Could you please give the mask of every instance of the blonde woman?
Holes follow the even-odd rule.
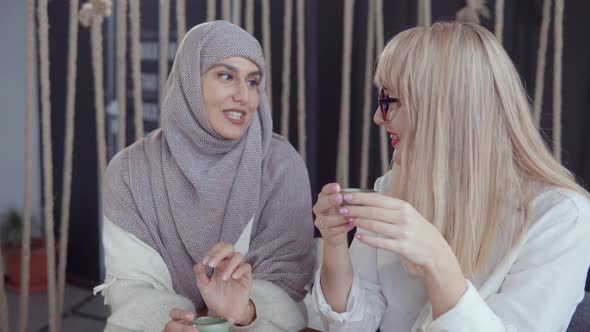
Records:
[[[531,120],[530,105],[517,73],[507,54],[491,34],[479,25],[455,23],[436,23],[432,27],[408,29],[389,41],[380,57],[374,80],[380,90],[379,107],[374,116],[375,123],[388,129],[395,149],[392,170],[375,182],[376,193],[341,194],[339,183],[330,183],[324,187],[314,207],[316,223],[324,238],[323,264],[317,273],[313,297],[329,331],[452,331],[565,331],[577,305],[583,298],[586,275],[590,262],[590,206],[588,193],[576,183],[571,174],[552,157]],[[346,241],[346,232],[356,226],[357,232],[349,250]]]

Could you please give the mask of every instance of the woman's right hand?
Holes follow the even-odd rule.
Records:
[[[164,332],[198,332],[198,330],[190,325],[192,321],[195,317],[194,313],[177,308],[173,308],[169,313],[171,320],[165,325]]]
[[[344,199],[340,193],[341,186],[337,183],[329,183],[323,187],[313,208],[316,218],[314,224],[319,230],[324,240],[324,245],[336,247],[347,243],[347,233],[355,227],[345,217],[338,213],[340,206]]]

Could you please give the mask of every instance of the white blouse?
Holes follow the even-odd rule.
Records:
[[[586,276],[590,263],[590,202],[584,197],[569,190],[553,187],[544,187],[532,201],[530,215],[534,221],[524,237],[523,241],[498,263],[488,264],[484,280],[468,280],[468,289],[453,308],[433,321],[431,308],[422,279],[405,271],[398,255],[381,249],[375,249],[356,241],[351,244],[350,252],[354,273],[352,287],[349,294],[346,312],[338,314],[332,310],[319,286],[321,269],[317,270],[313,298],[327,331],[375,331],[378,327],[382,332],[393,331],[528,331],[566,331],[578,303],[583,299]],[[381,185],[390,173],[376,181],[375,190],[381,191]]]

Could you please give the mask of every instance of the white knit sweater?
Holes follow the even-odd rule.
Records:
[[[175,293],[170,274],[164,261],[156,251],[133,235],[123,230],[104,216],[103,231],[103,240],[106,270],[106,281],[94,289],[95,294],[101,291],[105,299],[105,304],[110,305],[111,311],[105,331],[162,331],[166,323],[170,320],[169,311],[175,307],[194,312],[195,308],[190,300]],[[248,326],[232,328],[241,331],[299,331],[307,326],[307,315],[304,302],[295,302],[280,288],[269,282],[254,279],[250,297],[255,304],[257,311],[257,319]],[[235,245],[236,250],[244,254],[248,251],[251,228],[250,223]]]

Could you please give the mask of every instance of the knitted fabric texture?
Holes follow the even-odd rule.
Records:
[[[109,219],[153,248],[161,255],[169,270],[176,293],[190,298],[198,309],[205,306],[196,286],[193,268],[217,242],[235,243],[250,220],[254,217],[250,247],[245,259],[252,265],[254,279],[270,281],[282,288],[295,300],[301,300],[305,294],[304,286],[310,281],[313,267],[312,247],[313,233],[309,179],[305,165],[293,147],[283,138],[272,133],[271,113],[265,91],[265,67],[263,53],[257,40],[240,28],[223,20],[199,24],[187,33],[179,48],[167,83],[162,108],[162,126],[115,156],[108,167],[104,185],[104,213]],[[212,66],[226,58],[237,56],[251,60],[259,67],[262,76],[258,91],[260,98],[258,110],[243,137],[233,140],[223,138],[211,128],[206,115],[201,88],[201,76]]]

